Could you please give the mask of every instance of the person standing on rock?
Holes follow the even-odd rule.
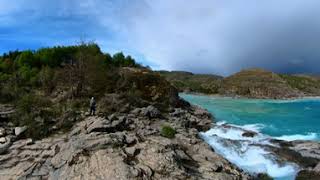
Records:
[[[94,97],[92,97],[90,101],[90,115],[95,115],[96,107],[96,102]]]

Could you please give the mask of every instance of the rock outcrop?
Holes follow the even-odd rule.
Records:
[[[22,126],[24,127],[17,127],[14,129],[14,133],[16,136],[20,136],[21,135],[27,130],[27,126]]]
[[[195,106],[188,109],[174,109],[170,114],[162,114],[153,107],[135,109],[129,113],[125,114],[117,113],[107,117],[99,117],[95,116],[89,117],[75,125],[69,133],[57,135],[34,142],[30,139],[21,139],[14,142],[7,146],[0,156],[0,179],[98,179],[214,179],[227,180],[248,179],[251,177],[243,172],[216,153],[204,142],[198,136],[199,130],[205,130],[210,128],[212,122],[211,115]],[[171,139],[160,136],[160,129],[163,124],[169,125],[177,131],[175,138]]]
[[[320,159],[320,143],[315,141],[287,141],[272,139],[272,137],[261,134],[259,132],[247,130],[240,127],[229,124],[215,124],[209,132],[205,133],[203,137],[208,140],[208,139],[212,142],[212,147],[216,148],[217,152],[224,154],[222,151],[226,151],[226,157],[231,158],[228,160],[239,162],[239,158],[243,162],[248,160],[249,168],[252,164],[249,163],[255,162],[253,166],[260,163],[268,162],[269,160],[280,167],[290,167],[294,170],[292,175],[298,174],[297,177],[301,177],[301,179],[312,179],[312,177],[319,177]],[[255,174],[257,179],[272,179],[266,174]],[[265,157],[267,160],[251,159],[252,151],[256,151],[252,157]],[[267,173],[270,173],[269,168]],[[230,156],[231,153],[234,156]],[[243,166],[248,169],[248,167]]]
[[[11,117],[14,113],[15,112],[14,108],[10,105],[6,105],[0,104],[0,120],[3,119],[5,119]]]
[[[299,165],[301,169],[297,176],[298,180],[302,179],[315,180],[319,179],[320,175],[320,144],[319,142],[307,141],[295,141],[289,142],[276,140],[273,142],[280,146],[278,147],[280,148],[272,148],[275,154],[279,157],[286,161],[290,161],[295,163]]]
[[[2,137],[0,141],[0,155],[6,152],[7,152],[7,151],[9,148],[11,144],[11,142],[10,138],[6,137]]]

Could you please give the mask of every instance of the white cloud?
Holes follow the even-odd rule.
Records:
[[[304,1],[294,0],[285,0],[281,1],[273,0],[265,1],[249,0],[245,3],[242,1],[236,1],[200,0],[196,1],[172,0],[148,0],[146,5],[143,10],[139,12],[140,16],[131,17],[128,26],[129,32],[127,36],[133,48],[145,55],[148,59],[159,65],[162,69],[177,69],[201,72],[210,72],[224,74],[230,74],[243,68],[254,67],[262,67],[277,71],[297,71],[301,70],[314,71],[313,67],[301,67],[301,69],[292,69],[288,67],[288,63],[291,59],[303,56],[310,56],[310,50],[320,46],[320,22],[316,19],[320,14],[320,2],[315,0],[308,0]],[[313,57],[308,59],[309,63],[314,63],[320,55],[317,54]]]
[[[176,0],[56,0],[1,0],[0,5],[0,38],[9,42],[11,37],[14,42],[36,38],[40,43],[48,45],[75,41],[81,34],[90,39],[94,39],[101,43],[104,49],[115,51],[122,50],[143,56],[158,68],[167,69],[174,69],[208,73],[229,74],[244,68],[253,67],[260,67],[278,71],[294,72],[298,71],[319,72],[312,64],[317,64],[320,54],[317,50],[320,45],[320,23],[317,18],[320,14],[320,1],[316,0],[270,0],[266,1],[252,0],[243,1],[235,0],[224,1],[218,0],[200,0],[194,1]],[[292,59],[301,59],[302,63],[293,65]],[[11,28],[12,34],[7,30]],[[23,32],[18,31],[23,28]]]

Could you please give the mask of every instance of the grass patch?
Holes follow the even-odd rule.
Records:
[[[175,137],[176,131],[175,129],[168,125],[164,125],[163,127],[162,125],[161,131],[162,132],[160,132],[162,136],[167,138],[171,139]]]

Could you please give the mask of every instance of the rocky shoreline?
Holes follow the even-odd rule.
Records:
[[[228,77],[216,76],[218,75],[195,74],[189,72],[171,71],[173,72],[163,71],[159,71],[159,73],[175,86],[180,92],[185,92],[189,93],[191,92],[202,93],[207,95],[218,94],[225,96],[264,99],[285,99],[298,98],[308,96],[320,96],[320,82],[318,78],[310,75],[293,75],[279,74],[261,69],[245,69]]]
[[[288,100],[289,101],[294,100],[311,99],[320,99],[320,96],[305,95],[294,97],[286,97],[272,98],[265,96],[267,97],[252,97],[237,95],[232,95],[214,94],[209,94],[194,92],[190,92],[186,91],[188,92],[179,92],[182,94],[193,95],[202,96],[211,97],[224,98],[241,99],[255,99],[260,100],[258,99],[267,100],[277,100],[284,101]]]
[[[240,127],[227,124],[215,125],[211,129],[217,131],[218,129],[221,134],[214,135],[216,134],[209,135],[213,138],[218,137],[214,140],[219,142],[219,146],[223,146],[229,148],[230,152],[236,153],[236,152],[240,153],[239,158],[244,155],[247,150],[251,148],[258,148],[262,150],[265,154],[264,156],[280,166],[278,167],[284,166],[291,165],[296,168],[297,172],[296,179],[318,180],[320,176],[320,142],[302,140],[290,141],[277,140],[267,136],[264,136],[258,132],[244,129]],[[234,133],[233,137],[227,138],[226,139],[225,135],[233,133]],[[207,134],[205,139],[209,139]]]
[[[182,108],[174,108],[168,113],[161,112],[152,105],[142,108],[136,108],[127,113],[115,113],[108,116],[86,116],[84,112],[82,116],[84,120],[75,124],[70,132],[63,134],[56,134],[51,137],[36,141],[29,138],[24,138],[25,127],[15,127],[10,124],[5,124],[2,119],[0,131],[0,179],[89,179],[93,177],[97,179],[219,179],[223,180],[254,179],[254,177],[244,172],[217,153],[199,136],[199,132],[204,132],[217,125],[213,124],[213,117],[205,110],[197,106],[186,106]],[[320,175],[320,143],[309,141],[286,141],[270,139],[272,146],[266,144],[262,147],[277,157],[280,162],[292,162],[301,167],[296,179],[317,179]],[[163,126],[172,127],[175,131],[174,137],[170,138],[163,136],[161,131]],[[257,136],[256,132],[240,129],[245,132],[241,135],[247,138],[253,138]],[[239,128],[228,125],[223,125],[224,129]],[[257,174],[257,178],[270,178],[264,175]],[[226,143],[233,143],[232,139]],[[12,108],[6,108],[13,112]]]
[[[5,138],[9,141],[9,146],[0,145],[1,152],[0,159],[0,179],[219,179],[224,180],[251,179],[252,177],[238,168],[216,153],[198,136],[200,131],[207,131],[212,126],[212,117],[208,112],[198,107],[192,106],[184,109],[178,108],[174,109],[169,113],[162,113],[152,106],[137,108],[126,114],[116,113],[105,117],[91,116],[76,124],[69,133],[60,134],[37,141],[20,138],[12,132],[6,133]],[[176,131],[175,137],[171,139],[161,135],[161,128],[164,124],[170,126]]]
[[[280,158],[285,161],[288,161],[296,163],[300,168],[300,170],[297,175],[296,179],[298,180],[302,179],[315,180],[319,179],[320,175],[320,144],[319,142],[309,141],[301,141],[301,140],[286,142],[288,141],[273,140],[274,145],[275,144],[279,146],[275,148],[273,147],[267,147],[269,148]]]

